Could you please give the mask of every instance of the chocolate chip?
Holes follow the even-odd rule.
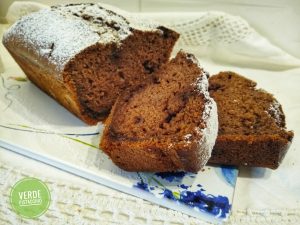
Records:
[[[156,67],[155,63],[152,62],[148,60],[144,61],[143,65],[146,72],[150,74],[154,72],[155,71],[155,67]]]
[[[170,30],[162,26],[160,26],[156,28],[160,30],[163,32],[163,38],[167,39],[168,38],[170,37]]]

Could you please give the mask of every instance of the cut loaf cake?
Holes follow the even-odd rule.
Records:
[[[216,104],[213,99],[209,97],[207,74],[200,68],[196,59],[193,55],[187,54],[183,52],[179,52],[176,57],[162,67],[155,75],[155,81],[147,86],[133,92],[127,92],[118,98],[107,120],[100,148],[109,155],[115,164],[128,171],[160,171],[158,172],[183,170],[193,172],[197,172],[205,165],[209,158],[216,138],[218,128],[217,111]]]
[[[136,88],[152,80],[153,74],[159,69],[161,65],[169,60],[170,54],[179,34],[165,27],[150,22],[145,23],[140,19],[134,18],[126,12],[116,9],[112,10],[104,8],[98,4],[88,3],[90,4],[72,4],[57,6],[25,16],[13,25],[5,34],[3,38],[3,43],[31,81],[88,124],[94,124],[106,117],[115,101],[125,88]]]
[[[283,113],[281,105],[277,101],[272,95],[263,90],[256,88],[256,83],[237,74],[232,72],[222,72],[217,75],[210,77],[209,82],[209,88],[210,94],[214,99],[218,106],[219,127],[218,136],[209,162],[213,163],[239,166],[266,167],[276,169],[279,165],[286,153],[293,137],[293,132],[286,130],[285,123],[285,117]]]

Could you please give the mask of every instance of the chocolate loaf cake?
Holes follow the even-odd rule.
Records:
[[[116,99],[124,89],[140,87],[153,79],[153,74],[159,69],[161,65],[168,61],[170,54],[179,34],[165,27],[151,23],[145,23],[141,20],[132,17],[125,11],[105,9],[100,4],[72,4],[57,6],[34,13],[24,17],[13,25],[4,35],[3,43],[31,81],[88,124],[94,124],[106,117]]]
[[[207,74],[199,66],[197,61],[194,56],[183,52],[179,52],[176,57],[162,67],[155,75],[155,81],[147,86],[133,92],[127,92],[118,98],[107,120],[100,147],[104,152],[108,154],[115,164],[128,171],[158,171],[160,172],[181,170],[193,172],[197,172],[205,165],[209,158],[216,138],[218,127],[217,111],[216,104],[213,99],[209,97]]]
[[[213,163],[238,166],[267,167],[273,169],[277,168],[284,157],[293,138],[293,131],[286,131],[285,117],[281,106],[273,96],[265,91],[257,88],[255,82],[232,72],[222,72],[217,75],[210,77],[209,82],[209,92],[216,102],[218,107],[219,127],[218,136],[209,162]]]

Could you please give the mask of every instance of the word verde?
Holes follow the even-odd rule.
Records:
[[[42,204],[41,194],[40,196],[40,190],[35,190],[37,191],[29,191],[19,192],[19,200],[20,198],[19,205],[22,206],[40,205]]]
[[[16,183],[11,190],[10,197],[10,202],[13,209],[17,214],[25,218],[36,218],[44,214],[48,210],[50,203],[51,198],[49,190],[45,183],[35,178],[24,178]]]

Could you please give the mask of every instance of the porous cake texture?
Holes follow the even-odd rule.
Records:
[[[282,108],[278,101],[272,95],[261,89],[257,89],[255,82],[233,72],[222,72],[209,78],[209,92],[216,102],[218,107],[219,127],[218,136],[209,162],[219,164],[240,166],[265,167],[275,169],[279,166],[287,151],[293,138],[293,132],[286,129],[285,118]]]
[[[197,172],[205,165],[209,158],[216,138],[218,128],[217,109],[216,104],[213,99],[209,96],[208,87],[207,73],[199,66],[198,62],[194,56],[183,52],[179,52],[176,57],[166,64],[156,73],[154,82],[133,92],[127,92],[118,98],[107,120],[100,147],[119,167],[128,171],[174,171],[181,170],[193,172]]]

